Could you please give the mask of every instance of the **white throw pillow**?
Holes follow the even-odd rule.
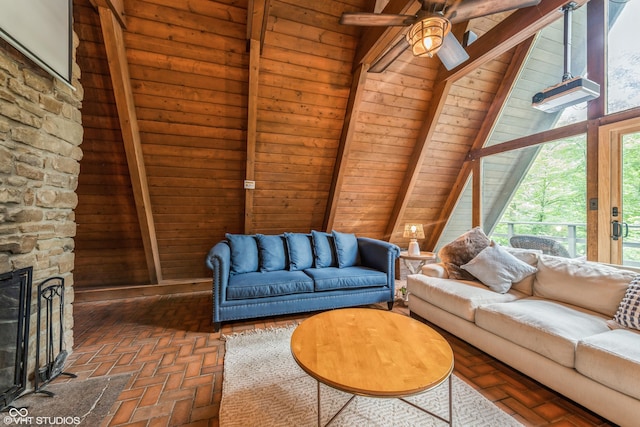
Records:
[[[616,323],[626,328],[640,330],[640,275],[638,275],[630,283],[614,317]]]
[[[506,293],[511,287],[512,283],[521,281],[526,277],[537,272],[536,268],[520,260],[492,241],[490,245],[484,249],[474,258],[468,263],[459,267],[471,274],[492,290],[499,293]]]

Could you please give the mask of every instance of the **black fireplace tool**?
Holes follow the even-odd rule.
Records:
[[[41,283],[38,287],[38,304],[36,350],[35,392],[43,393],[53,397],[54,393],[40,388],[60,375],[65,375],[74,378],[78,377],[74,374],[63,371],[68,352],[64,348],[64,277],[51,277]],[[41,350],[42,306],[44,301],[45,332],[46,360],[45,364],[41,366],[40,361]],[[58,327],[57,347],[56,345],[54,320],[57,320]],[[57,312],[54,310],[56,306],[57,301]]]

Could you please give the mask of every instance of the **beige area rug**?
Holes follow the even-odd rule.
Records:
[[[290,340],[294,327],[252,331],[226,336],[222,400],[219,418],[221,427],[240,426],[317,426],[317,382],[306,374],[296,363],[290,352]],[[441,426],[446,424],[397,399],[366,398],[358,396],[331,424],[331,426]],[[522,426],[518,422],[454,375],[453,388],[454,426],[476,426],[499,427]],[[448,419],[448,385],[445,383],[433,390],[407,399],[443,417]],[[321,411],[323,426],[351,396],[323,385],[321,389]]]
[[[12,405],[17,409],[2,414],[4,424],[0,423],[0,426],[9,425],[33,425],[54,427],[63,426],[78,426],[95,427],[100,426],[103,420],[131,377],[130,373],[107,377],[98,377],[85,380],[76,380],[72,379],[67,382],[55,383],[55,379],[51,384],[44,385],[43,389],[55,393],[52,397],[42,393],[30,393],[13,401]]]

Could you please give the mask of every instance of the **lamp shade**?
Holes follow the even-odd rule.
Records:
[[[450,32],[450,25],[449,21],[439,14],[434,14],[428,16],[414,24],[411,28],[406,37],[411,47],[414,56],[426,56],[431,57],[440,49],[445,37]]]
[[[403,237],[406,238],[423,239],[425,238],[424,231],[422,224],[406,223],[404,228]]]

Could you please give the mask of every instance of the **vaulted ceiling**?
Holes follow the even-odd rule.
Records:
[[[338,24],[343,11],[374,11],[372,0],[315,1],[311,0],[74,0],[74,25],[78,40],[76,59],[82,73],[84,142],[78,193],[75,286],[124,285],[186,281],[208,276],[203,260],[210,247],[229,233],[271,233],[333,229],[386,240],[403,245],[402,228],[407,221],[425,224],[425,250],[433,247],[475,162],[467,160],[469,151],[483,146],[538,30],[563,17],[559,9],[566,1],[543,0],[536,6],[456,24],[453,31],[460,39],[465,30],[473,30],[480,38],[466,49],[471,59],[449,72],[434,58],[416,58],[407,50],[382,73],[368,73],[369,65],[407,30],[403,27],[361,28]],[[383,10],[394,13],[413,13],[420,7],[416,1],[391,0]],[[245,180],[255,182],[255,189],[244,189]]]

